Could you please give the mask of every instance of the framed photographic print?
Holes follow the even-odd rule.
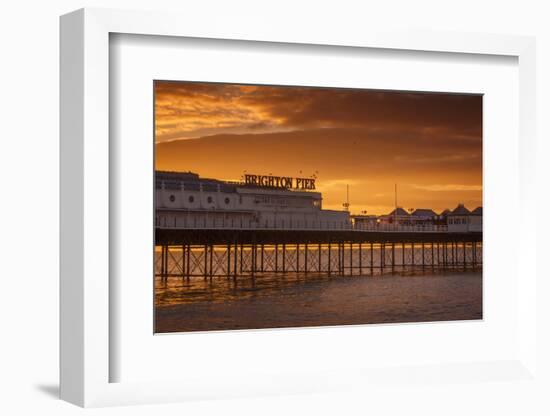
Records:
[[[375,30],[327,34],[321,26],[305,35],[298,28],[285,30],[270,25],[236,36],[227,25],[204,26],[202,19],[182,25],[178,15],[86,9],[62,17],[61,24],[61,397],[82,407],[280,394],[381,391],[388,383],[399,390],[416,383],[463,383],[536,381],[536,320],[534,254],[527,248],[534,234],[530,180],[533,173],[534,41],[530,38],[469,34],[383,33]],[[502,228],[511,217],[518,219],[519,227]]]

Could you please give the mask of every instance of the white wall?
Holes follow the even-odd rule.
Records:
[[[481,232],[483,229],[483,216],[473,215],[469,217],[469,231]]]
[[[469,229],[469,224],[470,220],[468,215],[464,216],[451,216],[447,217],[447,226],[449,231],[454,232],[467,232]]]
[[[257,228],[266,229],[270,228],[279,229],[351,229],[351,224],[348,212],[344,211],[323,210],[314,205],[314,201],[321,201],[320,193],[239,188],[233,193],[156,188],[155,192],[156,204],[156,225],[165,228]],[[193,212],[177,212],[183,209]],[[264,198],[272,198],[266,202]]]
[[[3,340],[0,345],[1,391],[0,412],[8,415],[31,414],[81,414],[80,409],[55,400],[58,372],[58,90],[58,15],[85,6],[180,10],[191,19],[205,17],[206,22],[217,18],[234,20],[235,33],[245,33],[245,25],[261,25],[264,20],[279,22],[281,26],[298,25],[307,31],[307,25],[323,25],[327,31],[378,25],[384,28],[429,27],[433,29],[538,35],[538,95],[539,165],[541,177],[550,175],[548,160],[549,143],[550,131],[546,115],[550,114],[550,28],[546,1],[465,0],[458,2],[436,0],[352,1],[206,1],[196,2],[177,0],[25,0],[11,1],[3,1],[0,17],[2,95],[0,101],[0,116],[2,120],[0,178],[3,198],[0,207],[2,246],[2,300],[0,304]],[[369,392],[339,392],[323,396],[313,395],[193,403],[152,407],[103,409],[95,410],[93,414],[178,414],[200,415],[361,414],[435,414],[464,415],[471,414],[528,415],[549,414],[548,404],[542,407],[537,399],[545,392],[532,391],[527,383],[521,388],[502,383],[481,386],[461,384],[435,386],[437,395],[423,387],[399,389],[391,385],[374,395]],[[540,316],[550,317],[550,302],[540,302]],[[548,243],[540,237],[538,249],[541,259],[548,250]],[[538,293],[550,293],[550,279],[543,279]],[[540,192],[541,208],[550,206],[548,192]],[[539,235],[550,234],[548,221],[540,221]],[[541,332],[546,352],[550,350],[548,331]],[[547,364],[547,353],[538,358]],[[541,181],[538,188],[546,189]]]

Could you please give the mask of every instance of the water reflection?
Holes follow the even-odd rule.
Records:
[[[410,277],[455,275],[457,272],[449,272],[425,270],[411,270],[407,271],[382,273],[378,271],[375,275],[329,276],[323,273],[285,273],[259,273],[254,276],[233,278],[217,277],[210,278],[194,277],[187,279],[180,277],[171,277],[164,279],[158,276],[155,279],[155,304],[159,307],[174,305],[206,302],[215,303],[221,303],[249,298],[273,295],[283,293],[289,288],[300,291],[312,291],[333,280],[366,279],[389,279],[393,276]]]
[[[312,274],[304,275],[290,274],[285,276],[269,274],[236,280],[218,277],[211,279],[194,278],[189,281],[179,278],[170,278],[165,282],[160,279],[156,280],[155,332],[170,332],[292,327],[400,322],[415,322],[478,319],[482,318],[482,272],[418,272],[387,274],[372,276],[350,276],[330,277]]]

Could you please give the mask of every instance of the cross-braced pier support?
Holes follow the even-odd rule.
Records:
[[[235,241],[230,243],[218,244],[213,243],[199,244],[189,243],[177,244],[160,244],[155,249],[155,274],[165,280],[170,277],[211,279],[215,277],[237,278],[242,277],[254,277],[266,273],[273,273],[277,274],[294,273],[347,276],[364,275],[375,275],[388,272],[403,272],[419,270],[473,270],[480,269],[482,265],[482,241],[424,242],[416,243],[376,242],[365,243],[361,242],[294,243],[241,243]]]

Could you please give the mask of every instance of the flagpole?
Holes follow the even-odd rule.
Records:
[[[394,194],[395,202],[394,200],[395,205],[394,214],[394,226],[397,227],[397,183],[395,183],[394,186]]]

